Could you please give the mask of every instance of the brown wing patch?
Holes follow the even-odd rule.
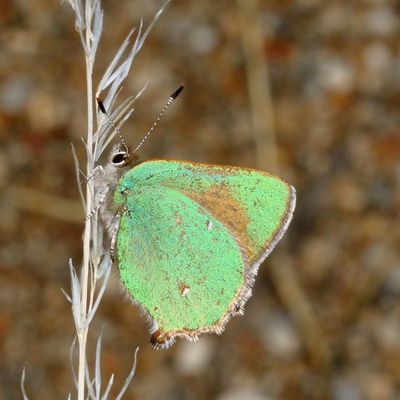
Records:
[[[188,197],[195,201],[199,204],[218,220],[226,226],[238,242],[241,248],[243,254],[247,260],[251,261],[254,256],[254,247],[247,234],[247,227],[250,221],[248,216],[241,204],[234,198],[228,188],[223,184],[216,185],[211,185],[208,189],[198,193],[190,192],[185,193]]]

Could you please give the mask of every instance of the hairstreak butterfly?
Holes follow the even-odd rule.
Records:
[[[281,238],[290,224],[295,206],[296,196],[294,187],[277,177],[256,169],[207,164],[185,161],[157,159],[138,163],[135,153],[154,128],[155,124],[135,150],[130,152],[124,141],[113,148],[109,161],[104,170],[104,179],[96,185],[102,194],[101,215],[111,233],[112,250],[115,254],[123,284],[132,298],[145,312],[151,322],[151,343],[156,348],[166,348],[175,342],[177,337],[193,340],[206,333],[221,333],[232,316],[243,313],[245,303],[249,299],[259,266],[270,253]],[[170,97],[160,116],[182,90],[181,85]],[[106,114],[103,104],[99,101],[100,109]]]

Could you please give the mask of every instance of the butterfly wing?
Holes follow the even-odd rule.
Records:
[[[280,179],[257,170],[178,161],[156,160],[142,163],[133,168],[120,179],[114,197],[115,204],[120,210],[121,218],[117,238],[117,254],[121,278],[129,293],[145,310],[152,322],[152,343],[156,348],[167,347],[178,337],[196,340],[199,334],[212,332],[221,333],[225,325],[233,315],[241,313],[245,303],[251,295],[251,290],[258,267],[282,236],[290,222],[295,204],[295,189]]]

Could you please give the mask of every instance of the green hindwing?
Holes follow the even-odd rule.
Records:
[[[117,257],[122,281],[133,299],[146,311],[151,321],[152,344],[157,348],[169,347],[178,336],[194,341],[203,333],[221,333],[231,316],[242,313],[244,304],[251,295],[251,289],[259,266],[282,237],[290,222],[295,205],[295,189],[282,180],[258,170],[179,161],[156,160],[140,163],[122,176],[114,193],[114,203],[120,214],[120,223],[117,235]]]

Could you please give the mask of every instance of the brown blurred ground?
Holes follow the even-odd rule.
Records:
[[[92,330],[96,334],[104,327],[103,371],[105,380],[115,371],[117,385],[123,382],[131,364],[133,349],[140,344],[137,373],[126,399],[194,399],[243,400],[273,399],[400,400],[400,271],[399,248],[400,164],[400,6],[395,0],[334,1],[310,0],[285,1],[259,1],[258,14],[262,28],[263,57],[268,67],[280,174],[298,188],[298,206],[285,243],[264,263],[245,315],[231,321],[222,337],[204,337],[196,345],[180,342],[168,351],[153,351],[147,344],[148,337],[146,324],[121,293],[115,271]],[[64,399],[73,387],[67,352],[75,334],[70,309],[59,288],[69,288],[67,261],[71,256],[78,265],[80,258],[82,220],[69,142],[79,147],[80,137],[85,135],[85,88],[83,58],[69,5],[50,0],[25,1],[17,0],[0,2],[0,185],[2,192],[0,214],[0,399],[20,399],[19,382],[23,364],[27,369],[27,386],[31,399]],[[135,94],[147,80],[151,82],[124,131],[128,141],[136,144],[150,125],[169,94],[182,79],[187,87],[183,95],[171,108],[155,136],[142,148],[142,157],[168,157],[256,167],[262,158],[252,130],[243,40],[247,28],[241,29],[238,1],[173,1],[155,28],[135,63],[124,91],[126,95]],[[155,0],[104,1],[105,23],[102,45],[98,54],[97,77],[104,69],[122,39],[142,15],[147,22],[162,3]],[[281,262],[302,295],[301,299],[316,328],[299,321],[291,290],[284,294],[278,285],[286,286],[274,272]]]

